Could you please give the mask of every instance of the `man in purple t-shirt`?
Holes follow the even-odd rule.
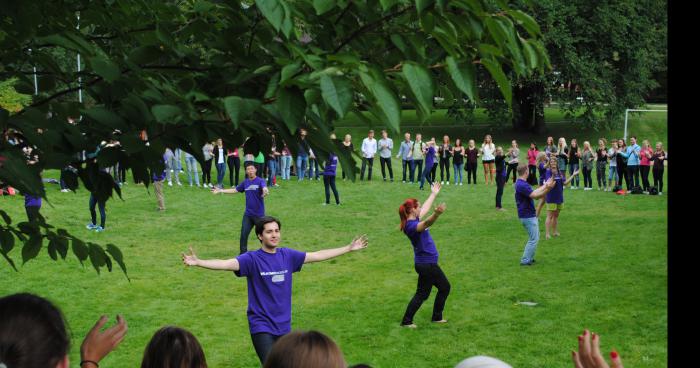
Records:
[[[273,217],[265,216],[258,221],[255,226],[257,236],[262,244],[260,249],[242,254],[235,258],[224,260],[206,260],[198,259],[191,246],[189,255],[182,253],[183,262],[189,266],[197,266],[214,270],[225,270],[234,271],[237,277],[247,277],[248,293],[248,308],[247,312],[251,336],[256,353],[263,364],[275,341],[291,331],[291,314],[292,274],[301,270],[303,264],[324,261],[347,253],[365,248],[368,242],[365,235],[357,237],[348,245],[338,248],[306,253],[288,248],[278,247],[281,237],[281,223]]]
[[[236,187],[231,189],[213,188],[212,191],[213,194],[224,193],[228,193],[232,194],[245,192],[246,204],[245,211],[242,220],[242,224],[240,238],[240,254],[247,252],[247,244],[249,235],[256,221],[265,216],[264,202],[263,198],[269,194],[269,190],[264,179],[256,176],[257,170],[253,163],[247,163],[245,169],[247,178]]]
[[[529,174],[528,164],[524,162],[519,164],[517,168],[518,178],[515,185],[515,199],[519,218],[528,233],[528,238],[523,255],[519,265],[530,266],[535,262],[534,257],[539,237],[539,227],[534,204],[534,200],[542,197],[554,187],[555,183],[552,178],[548,179],[542,186],[535,190],[526,182]]]

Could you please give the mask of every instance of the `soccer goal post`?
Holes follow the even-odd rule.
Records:
[[[625,142],[627,140],[628,128],[628,120],[629,112],[668,112],[668,110],[654,109],[626,109],[625,113],[624,132],[624,138]]]

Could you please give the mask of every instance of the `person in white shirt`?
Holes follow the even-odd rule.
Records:
[[[379,148],[380,162],[383,181],[386,181],[385,169],[385,165],[388,166],[390,181],[393,182],[393,173],[391,159],[392,152],[393,146],[393,140],[390,138],[388,138],[388,134],[386,130],[381,130],[382,138],[378,141]]]
[[[375,155],[377,151],[377,142],[374,138],[374,131],[370,130],[367,138],[363,139],[361,150],[362,152],[363,158],[361,170],[360,180],[363,180],[366,167],[369,166],[368,173],[368,181],[371,181],[372,174],[373,160]]]
[[[480,152],[482,155],[482,163],[484,168],[484,172],[486,185],[490,184],[489,183],[489,177],[491,183],[495,183],[494,178],[496,170],[495,165],[495,155],[494,155],[496,148],[491,136],[487,134],[481,147]]]

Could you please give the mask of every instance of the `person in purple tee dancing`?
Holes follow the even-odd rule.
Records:
[[[422,304],[429,297],[433,284],[438,289],[433,308],[432,323],[447,323],[442,315],[446,300],[450,291],[450,283],[438,264],[438,253],[433,240],[429,232],[429,227],[433,225],[446,209],[446,204],[442,203],[435,208],[433,214],[426,218],[434,200],[441,188],[440,184],[436,182],[431,185],[431,193],[427,200],[422,205],[414,198],[407,199],[399,208],[399,213],[401,221],[400,228],[410,240],[414,251],[415,269],[419,276],[416,293],[408,305],[400,326],[412,328],[418,327],[413,323],[413,317]],[[421,221],[421,217],[426,219]]]
[[[242,254],[235,258],[224,260],[210,260],[198,259],[190,245],[190,254],[182,254],[183,263],[188,266],[197,266],[214,270],[234,271],[236,277],[247,277],[248,293],[248,306],[247,313],[252,341],[258,357],[263,364],[275,341],[291,331],[291,318],[292,276],[294,272],[299,272],[304,264],[328,260],[350,252],[367,248],[367,239],[365,235],[354,238],[350,244],[338,248],[321,250],[314,252],[303,252],[288,248],[278,246],[281,240],[281,224],[279,220],[268,215],[258,220],[255,226],[256,234],[262,245],[260,249]]]
[[[245,169],[247,178],[237,186],[231,189],[213,188],[211,193],[216,194],[223,193],[232,194],[244,192],[246,200],[245,211],[242,220],[242,224],[240,238],[240,254],[247,252],[247,244],[249,235],[256,221],[265,216],[264,199],[269,193],[265,180],[256,176],[257,170],[253,163],[247,163]]]

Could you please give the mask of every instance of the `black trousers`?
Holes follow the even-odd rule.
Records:
[[[333,192],[336,203],[336,205],[340,203],[339,199],[339,195],[336,186],[335,182],[336,177],[334,176],[330,176],[324,175],[323,178],[325,190],[325,203],[328,204],[330,203],[330,194],[329,187]]]
[[[473,183],[475,184],[478,182],[476,181],[477,175],[477,169],[478,165],[476,162],[472,163],[467,162],[465,168],[467,172],[468,185],[472,183],[472,175],[473,177]]]
[[[628,191],[630,187],[627,175],[627,166],[625,165],[621,165],[618,163],[617,167],[617,171],[618,175],[617,184],[618,186],[622,186],[623,178],[624,180],[626,185],[628,189]]]
[[[105,227],[106,217],[106,212],[105,208],[106,202],[98,201],[94,194],[91,193],[89,201],[89,208],[91,216],[92,225],[96,225],[96,212],[95,208],[98,206],[100,213],[100,219],[101,217],[100,225],[103,229]]]
[[[364,156],[362,162],[360,180],[364,180],[364,176],[366,167],[368,166],[368,173],[367,180],[371,182],[372,172],[373,162],[374,158],[364,158]]]
[[[657,169],[656,166],[653,170],[653,175],[654,185],[660,193],[663,189],[663,180],[664,168],[662,167]]]
[[[414,180],[413,165],[413,161],[411,160],[407,160],[403,159],[402,162],[402,167],[403,175],[402,180],[405,182],[407,179],[407,174],[408,172],[408,177],[411,184]]]
[[[496,194],[496,208],[502,208],[502,197],[505,184],[508,180],[508,175],[503,175],[502,172],[501,173],[497,173],[496,178],[497,189]]]
[[[640,185],[639,174],[639,166],[637,165],[631,165],[633,166],[628,165],[627,168],[628,179],[628,189],[630,184],[629,182],[633,182],[632,186],[638,186]]]
[[[587,168],[584,166],[582,171],[583,171],[584,184],[584,188],[592,188],[592,168]]]
[[[597,177],[598,187],[600,188],[604,188],[607,186],[606,175],[606,162],[602,161],[601,162],[597,162]]]
[[[389,176],[390,174],[390,180],[394,181],[393,180],[393,172],[392,168],[391,157],[387,158],[380,157],[380,163],[382,175],[383,179],[386,180],[385,169],[385,165],[388,166]]]
[[[513,173],[513,177],[512,182],[515,183],[517,179],[517,169],[518,163],[507,164],[506,182],[510,176],[511,172]]]
[[[423,174],[423,165],[424,161],[423,159],[420,159],[416,160],[412,160],[412,162],[411,177],[415,177],[416,182],[420,181]],[[417,169],[417,175],[413,176],[416,171]]]
[[[640,165],[641,176],[643,188],[644,191],[648,191],[648,190],[650,186],[649,178],[650,166],[648,166]]]
[[[248,216],[244,214],[242,217],[242,222],[240,238],[239,240],[240,254],[243,254],[247,252],[247,244],[249,235],[259,218],[257,217]]]
[[[213,160],[213,158],[209,160],[205,160],[202,169],[202,184],[210,184],[211,182],[211,172]]]
[[[40,212],[40,208],[42,207],[36,206],[29,206],[25,208],[28,220],[31,223],[38,221],[41,217]]]
[[[408,325],[413,323],[413,317],[425,300],[429,297],[433,285],[438,289],[433,308],[432,321],[439,321],[443,319],[443,312],[446,300],[450,292],[450,284],[444,273],[437,264],[415,264],[415,269],[418,274],[418,281],[416,293],[409,303],[406,310],[401,323],[403,325]]]
[[[282,337],[268,333],[258,333],[250,335],[256,352],[262,365],[264,365],[265,361],[271,350],[274,344],[278,339]]]
[[[449,171],[450,163],[450,158],[448,157],[444,158],[440,157],[439,161],[440,169],[440,175],[441,181],[442,181],[446,180],[444,178],[443,173],[446,173],[446,179],[449,183],[450,177],[450,169]]]
[[[528,168],[529,172],[527,182],[531,185],[537,185],[538,181],[537,180],[537,169],[536,165],[528,165]]]
[[[438,162],[434,162],[430,172],[431,178],[433,183],[435,181],[436,177],[437,170],[438,164]]]
[[[236,186],[239,184],[240,162],[240,157],[230,156],[227,158],[227,162],[229,170],[230,186]]]

